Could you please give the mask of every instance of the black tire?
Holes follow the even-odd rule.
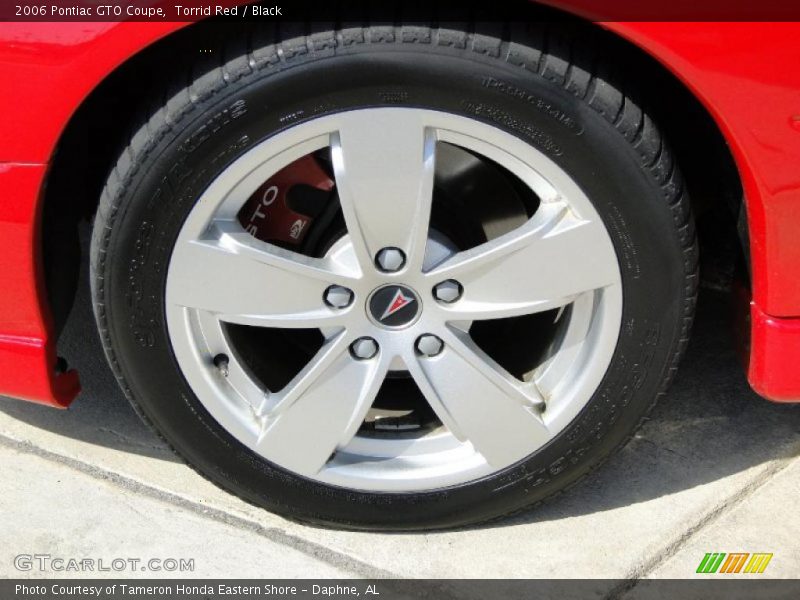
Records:
[[[513,41],[450,29],[415,27],[356,27],[279,40],[250,36],[214,55],[232,57],[224,63],[201,65],[183,87],[162,101],[122,153],[105,186],[94,229],[91,253],[94,308],[105,351],[122,388],[137,410],[190,465],[218,485],[259,506],[294,519],[347,528],[396,530],[453,527],[487,520],[519,510],[556,493],[593,469],[628,440],[658,397],[664,394],[688,339],[697,291],[697,249],[694,227],[682,181],[670,151],[653,121],[621,87],[586,65],[596,48],[568,44],[565,36],[534,27],[511,28]],[[581,414],[548,445],[519,463],[489,477],[463,485],[422,493],[368,493],[327,486],[295,475],[267,462],[236,441],[209,415],[185,381],[172,352],[165,322],[164,291],[168,258],[181,225],[201,192],[221,169],[252,146],[292,123],[330,112],[397,102],[470,116],[502,128],[545,152],[582,186],[606,224],[620,260],[624,300],[622,330],[614,356],[604,380]]]

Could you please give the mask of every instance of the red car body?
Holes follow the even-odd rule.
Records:
[[[686,86],[710,113],[733,154],[744,191],[751,267],[751,292],[742,296],[750,342],[747,351],[747,376],[754,390],[774,401],[800,401],[800,137],[800,23],[616,22],[598,23],[656,58]],[[95,88],[129,58],[188,23],[155,22],[79,23],[0,23],[0,81],[5,82],[0,107],[0,261],[0,394],[65,408],[80,390],[76,372],[57,373],[56,342],[47,303],[41,255],[41,223],[43,192],[54,151],[73,114]],[[583,7],[592,3],[575,1],[554,3],[581,16],[594,16]]]

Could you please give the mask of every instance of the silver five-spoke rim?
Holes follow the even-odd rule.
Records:
[[[296,474],[328,484],[371,491],[429,490],[471,481],[506,468],[542,448],[572,421],[595,393],[611,361],[621,325],[622,293],[618,262],[608,232],[586,194],[556,163],[521,139],[482,122],[441,112],[402,108],[372,108],[329,115],[297,125],[257,145],[223,171],[196,202],[179,235],[169,264],[165,303],[170,338],[179,366],[198,399],[223,428],[258,455]],[[542,203],[523,225],[476,247],[432,258],[429,221],[438,143],[452,144],[501,165],[536,193]],[[348,233],[323,258],[311,258],[249,236],[235,217],[245,201],[270,175],[303,156],[330,147],[334,177]],[[283,389],[268,391],[238,358],[224,327],[229,323],[260,327],[319,329],[325,337],[321,349]],[[468,331],[474,322],[558,310],[565,322],[546,359],[524,378],[514,377],[475,344]],[[407,370],[442,425],[416,435],[364,436],[359,431],[388,372]],[[388,284],[411,290],[418,305],[413,319],[399,327],[384,327],[369,311],[369,298]],[[386,248],[400,250],[403,260],[383,270],[377,256]],[[352,298],[330,304],[325,298],[332,286],[351,291]],[[457,290],[442,300],[435,290],[443,282],[457,282]],[[228,359],[222,370],[214,359],[222,354]]]

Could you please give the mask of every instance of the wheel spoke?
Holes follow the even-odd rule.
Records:
[[[620,281],[616,256],[603,226],[598,220],[580,220],[571,215],[565,203],[557,201],[542,204],[533,217],[523,226],[490,242],[460,253],[426,276],[432,285],[446,279],[457,279],[463,286],[463,295],[457,303],[441,307],[452,315],[447,319],[466,321],[510,317],[544,311],[565,306],[583,293],[605,287]]]
[[[418,112],[399,109],[395,111],[373,113],[368,119],[363,115],[344,115],[338,133],[332,136],[332,154],[336,183],[346,223],[362,268],[370,268],[378,251],[384,247],[398,247],[406,253],[408,268],[419,268],[422,264],[427,236],[432,195],[435,155],[435,132],[426,127]]]
[[[171,288],[172,292],[168,300],[177,305],[213,312],[221,322],[270,327],[303,328],[335,326],[345,311],[330,309],[323,301],[324,290],[333,283],[351,287],[355,280],[329,260],[309,258],[257,240],[243,230],[239,223],[217,222],[207,238],[183,243],[176,247],[172,257],[171,272],[180,274],[180,280]]]
[[[311,362],[278,396],[277,402],[266,414],[265,423],[257,443],[257,451],[280,465],[307,477],[316,475],[337,449],[346,445],[358,430],[372,404],[388,367],[388,362],[381,357],[371,360],[360,361],[352,358],[347,348],[348,340],[343,333],[322,348]]]
[[[503,466],[522,458],[547,441],[552,436],[537,413],[543,402],[534,385],[516,380],[476,346],[466,334],[457,330],[442,332],[445,347],[441,354],[433,358],[408,358],[409,369],[432,408],[454,435],[463,441],[469,441],[491,465]]]

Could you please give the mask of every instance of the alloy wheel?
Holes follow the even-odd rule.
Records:
[[[308,478],[346,488],[376,491],[405,491],[435,489],[475,480],[510,466],[541,449],[572,421],[590,400],[610,364],[620,330],[622,290],[618,260],[606,227],[580,187],[551,159],[517,137],[480,121],[441,112],[409,108],[369,108],[330,115],[298,124],[257,145],[227,167],[198,200],[179,234],[169,265],[165,301],[170,341],[182,372],[206,410],[241,443],[276,465]],[[345,228],[318,257],[255,238],[237,218],[244,204],[274,173],[316,152],[327,155]],[[450,147],[500,167],[536,197],[535,208],[520,221],[476,245],[461,245],[432,220],[438,164]],[[231,333],[236,326],[289,331],[316,331],[321,340],[301,369],[277,390],[264,383]],[[535,314],[548,314],[548,336],[536,346],[543,349],[523,372],[513,372],[479,341],[477,332],[501,327],[504,321]],[[381,420],[374,401],[385,384],[397,380],[413,382],[434,417],[423,427],[383,429],[366,425]],[[517,352],[527,352],[523,339]]]

